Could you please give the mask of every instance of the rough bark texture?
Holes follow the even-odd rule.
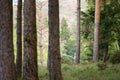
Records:
[[[17,77],[20,78],[21,78],[22,68],[22,0],[18,0],[17,11],[17,52],[16,61],[16,65]]]
[[[93,56],[93,61],[96,61],[94,62],[98,61],[98,56],[99,50],[98,52],[99,46],[98,47],[99,39],[99,30],[100,16],[100,0],[96,0],[95,6],[96,4],[95,9],[95,20],[94,33],[94,43]]]
[[[59,36],[60,38],[59,33],[59,0],[49,0],[49,47],[48,62],[49,72],[50,76],[50,80],[64,80],[62,79],[61,66],[61,60],[60,53],[60,49]]]
[[[0,0],[0,80],[16,80],[15,66],[14,62],[14,58],[13,43],[13,20],[12,15],[13,17],[12,8],[12,0]]]
[[[24,72],[23,79],[26,80],[38,80],[38,74],[37,59],[37,41],[36,26],[36,9],[35,0],[24,0],[24,63],[23,74]]]
[[[76,43],[76,50],[74,62],[76,64],[80,63],[80,15],[81,7],[80,9],[81,0],[77,0],[77,28],[76,32],[77,30],[76,35],[76,40],[77,38]]]

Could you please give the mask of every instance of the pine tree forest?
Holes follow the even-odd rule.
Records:
[[[120,0],[0,0],[0,80],[120,80]]]

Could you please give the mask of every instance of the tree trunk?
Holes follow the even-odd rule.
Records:
[[[17,11],[17,50],[16,63],[17,77],[20,78],[21,78],[22,68],[22,0],[18,0]]]
[[[62,79],[61,66],[61,60],[60,51],[60,47],[59,36],[60,38],[59,33],[59,0],[49,0],[49,47],[48,62],[49,73],[50,75],[50,80],[64,80]]]
[[[12,7],[13,9],[12,4],[12,0],[0,0],[0,80],[16,80],[16,74],[15,69],[14,58],[13,43],[13,17],[12,19],[13,16],[12,10],[13,11]]]
[[[98,61],[98,56],[99,50],[98,52],[99,47],[98,43],[99,45],[99,30],[100,16],[100,0],[96,0],[95,6],[96,4],[95,9],[95,20],[94,33],[94,43],[93,56],[93,61],[96,61],[94,62]]]
[[[42,34],[43,36],[42,31],[41,29],[39,36],[40,34],[40,46],[39,44],[40,52],[40,62],[43,67],[44,60],[43,57],[43,51],[42,38]]]
[[[81,0],[77,0],[77,26],[76,39],[77,39],[76,42],[76,50],[74,62],[76,64],[80,63],[80,17],[81,7],[80,9]]]
[[[36,1],[34,0],[24,0],[24,63],[23,74],[24,72],[23,79],[26,80],[38,80],[38,73],[37,58],[37,36],[36,32],[37,34],[36,29],[36,3],[35,5]]]
[[[105,52],[103,57],[103,61],[105,64],[108,58],[108,43],[107,43],[105,48]]]

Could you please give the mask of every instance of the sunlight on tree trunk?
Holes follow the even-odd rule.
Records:
[[[99,50],[98,52],[99,46],[99,31],[100,17],[100,0],[96,0],[95,5],[96,5],[95,8],[95,20],[94,33],[94,42],[93,55],[93,61],[96,61],[94,62],[98,61],[98,56]]]

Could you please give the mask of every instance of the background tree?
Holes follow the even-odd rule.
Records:
[[[39,54],[38,60],[39,59],[41,65],[43,66],[45,62],[44,55],[44,50],[47,49],[44,47],[46,47],[45,44],[45,40],[47,37],[45,36],[49,35],[46,33],[48,33],[48,29],[47,25],[44,24],[44,21],[46,16],[44,12],[43,13],[43,8],[46,6],[47,2],[45,1],[39,1],[39,0],[35,3],[37,3],[36,6],[37,9],[36,10],[37,24],[37,30],[38,36],[37,34],[38,40],[38,44],[37,42],[38,46],[38,52],[41,52],[37,54]],[[48,24],[47,21],[46,23]],[[44,43],[44,44],[43,45],[43,43]],[[46,50],[46,51],[47,51],[48,50]],[[45,49],[44,49],[44,48],[45,48]]]
[[[48,11],[49,19],[49,49],[48,53],[49,51],[48,56],[48,66],[50,78],[50,80],[62,80],[61,65],[61,60],[60,51],[60,47],[59,36],[60,38],[59,33],[59,0],[50,0],[48,1],[49,7],[48,5],[49,9],[49,13]]]
[[[37,59],[37,36],[36,32],[37,34],[36,25],[36,0],[24,0],[24,63],[23,74],[24,72],[23,79],[26,80],[38,80],[38,74]]]
[[[13,44],[13,17],[12,19],[13,13],[12,14],[13,9],[12,0],[1,0],[0,3],[0,80],[16,80],[16,74],[14,61],[14,57]]]
[[[61,41],[65,41],[69,39],[70,37],[70,32],[69,31],[67,22],[65,18],[63,16],[61,23],[61,30],[60,31]]]
[[[17,55],[16,62],[17,76],[19,78],[21,78],[22,68],[22,0],[18,0],[17,11]]]
[[[81,7],[80,3],[81,5],[81,0],[77,0],[77,24],[76,37],[76,50],[75,54],[74,58],[75,56],[74,63],[77,64],[80,62],[80,15],[81,11]]]
[[[102,0],[101,5],[101,14],[100,18],[101,16],[100,23],[101,27],[100,28],[99,41],[100,39],[99,44],[99,60],[103,60],[103,62],[106,62],[108,59],[109,58],[115,53],[116,53],[117,50],[119,50],[119,40],[118,42],[119,38],[118,36],[119,34],[119,26],[120,28],[119,24],[120,24],[119,20],[120,16],[118,15],[120,12],[119,13],[119,8],[120,4],[118,0],[118,2],[114,2],[113,0]],[[94,23],[94,7],[90,7],[86,10],[88,11],[82,12],[82,21],[83,25],[88,27],[89,26],[90,26],[89,33],[86,39],[91,41],[89,42],[92,43],[93,39],[93,28],[92,26],[94,25],[90,25]],[[85,34],[84,35],[85,37]]]

